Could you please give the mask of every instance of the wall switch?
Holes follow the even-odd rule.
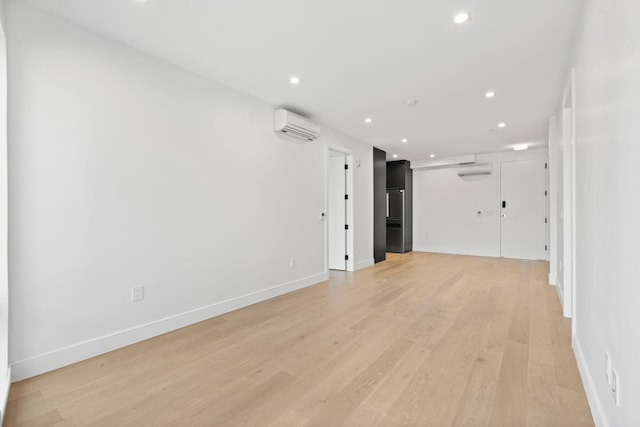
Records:
[[[611,386],[612,382],[611,359],[609,353],[605,351],[604,356],[604,367],[605,377],[606,379],[608,384]]]
[[[611,378],[611,390],[612,394],[616,407],[620,407],[620,387],[617,370],[613,369],[612,371]]]
[[[291,257],[290,260],[290,267],[291,269],[295,268],[296,264],[296,259],[293,257]]]
[[[135,302],[138,301],[142,301],[144,298],[144,286],[136,286],[132,288],[131,299],[131,300]]]

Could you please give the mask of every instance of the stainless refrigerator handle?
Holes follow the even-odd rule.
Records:
[[[402,220],[401,224],[402,244],[402,253],[406,252],[405,251],[405,192],[404,190],[400,190],[400,191],[402,195]]]
[[[386,216],[387,218],[389,217],[390,205],[389,194],[387,191],[386,196]]]

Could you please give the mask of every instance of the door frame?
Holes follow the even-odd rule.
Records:
[[[345,163],[348,167],[345,175],[346,190],[349,197],[345,202],[346,210],[346,222],[349,226],[346,233],[346,253],[349,258],[346,262],[346,271],[353,272],[355,264],[354,237],[354,230],[353,205],[355,196],[353,182],[353,155],[352,151],[342,147],[329,144],[326,148],[325,153],[325,212],[328,212],[329,187],[328,164],[331,152],[338,153],[345,157]],[[325,272],[329,273],[329,230],[328,221],[325,220]]]
[[[8,272],[8,239],[7,235],[8,223],[7,138],[7,62],[6,39],[4,29],[4,22],[0,19],[0,243],[0,289],[0,425],[3,421],[11,383],[11,368],[9,364],[9,319],[8,315],[9,307]]]
[[[576,316],[575,304],[576,294],[576,214],[575,210],[576,202],[575,182],[576,178],[576,126],[575,103],[575,68],[571,68],[565,85],[562,102],[562,141],[563,153],[566,158],[563,165],[570,171],[564,171],[563,190],[564,198],[563,203],[564,207],[563,228],[565,238],[563,256],[563,263],[566,271],[569,265],[570,269],[564,277],[563,284],[563,316],[572,318],[572,342],[575,336]]]

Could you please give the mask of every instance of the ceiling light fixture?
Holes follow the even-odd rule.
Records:
[[[393,154],[393,156],[392,156],[394,159],[399,157],[398,156],[397,154]]]
[[[513,146],[513,150],[515,151],[519,151],[526,150],[529,148],[528,145],[529,144],[516,144]]]
[[[411,107],[415,106],[418,102],[418,100],[416,99],[411,98],[406,101],[407,106]]]
[[[499,129],[500,128],[502,128],[506,127],[506,123],[502,122],[498,124]]]
[[[462,24],[468,21],[470,18],[469,14],[465,12],[460,12],[453,17],[453,22],[457,24]]]
[[[301,81],[299,77],[295,76],[291,76],[289,80],[292,85],[298,85],[300,82]]]
[[[404,138],[400,141],[403,143],[407,143],[408,141],[408,139]]]
[[[430,158],[434,158],[435,156],[435,154],[430,154]]]
[[[371,124],[372,122],[372,118],[368,117],[364,119],[364,122],[368,124]]]
[[[485,92],[485,97],[488,98],[493,98],[495,96],[495,92],[493,91],[489,91]]]

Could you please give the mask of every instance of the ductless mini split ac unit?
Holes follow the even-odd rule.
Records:
[[[278,109],[274,111],[274,130],[275,132],[297,140],[307,142],[315,140],[319,135],[320,131],[320,127],[307,119],[284,109]]]
[[[479,164],[461,165],[457,167],[457,176],[481,175],[488,175],[492,173],[492,163],[487,163],[485,164]]]

